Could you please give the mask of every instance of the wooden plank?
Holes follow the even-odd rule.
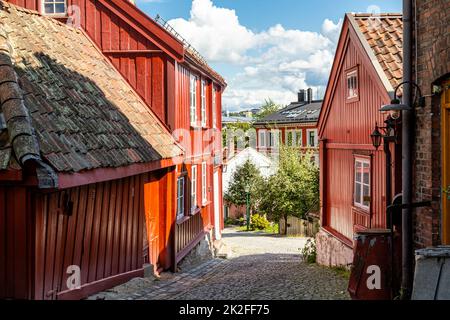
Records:
[[[122,208],[123,202],[122,200],[124,184],[124,179],[117,181],[116,194],[115,216],[114,223],[113,245],[112,256],[112,269],[111,274],[119,274],[119,263],[120,249],[120,245],[121,225],[123,212]]]
[[[108,278],[103,279],[83,285],[79,290],[72,290],[64,292],[59,293],[57,297],[58,300],[78,300],[83,299],[89,296],[102,291],[109,289],[127,282],[131,279],[144,276],[144,269],[139,269],[133,271],[112,276]]]
[[[98,257],[98,253],[100,238],[100,231],[101,225],[102,211],[104,191],[104,187],[105,183],[100,183],[96,185],[96,195],[95,199],[93,215],[92,232],[92,236],[90,246],[89,266],[88,273],[88,282],[92,282],[98,280],[96,275],[97,269]]]
[[[0,186],[0,299],[6,299],[6,263],[7,259],[6,246],[6,234],[7,230],[6,225],[6,213],[7,209],[6,200],[6,188]]]
[[[67,230],[67,235],[65,247],[65,252],[63,266],[62,288],[59,290],[65,290],[67,281],[69,274],[67,274],[67,268],[72,265],[74,265],[74,256],[76,237],[77,224],[78,214],[78,210],[80,195],[80,188],[75,188],[71,190],[70,201],[72,201],[72,216],[68,217]]]
[[[96,280],[104,279],[104,272],[106,265],[105,266],[106,247],[108,246],[107,241],[107,234],[109,219],[109,207],[111,200],[111,182],[104,183],[103,195],[103,199],[102,203],[101,212],[97,212],[101,217],[100,221],[99,244],[98,252],[97,257],[97,261]]]
[[[79,196],[79,202],[75,213],[77,218],[76,223],[75,239],[74,244],[73,264],[78,266],[81,268],[82,264],[84,249],[84,236],[86,224],[86,220],[87,206],[89,195],[89,186],[80,187]]]
[[[138,260],[142,255],[142,251],[139,251],[139,247],[138,242],[143,242],[137,240],[143,238],[138,238],[139,234],[139,230],[142,225],[140,224],[141,208],[140,202],[141,190],[142,176],[136,176],[135,181],[135,186],[134,209],[134,213],[132,231],[132,253],[133,251],[131,266],[131,270],[134,270],[138,268]]]
[[[56,244],[57,219],[58,217],[58,193],[54,193],[49,195],[49,203],[47,215],[47,233],[45,247],[45,254],[46,258],[45,263],[45,278],[44,295],[44,299],[52,299],[56,291],[57,288],[54,287],[54,267]]]
[[[86,212],[85,228],[84,232],[83,245],[82,259],[81,266],[81,285],[85,284],[89,282],[89,273],[91,270],[91,249],[93,226],[94,218],[95,206],[97,195],[97,185],[92,184],[88,188],[88,194]]]
[[[111,276],[112,272],[112,265],[113,257],[112,259],[113,252],[114,228],[116,223],[115,219],[117,195],[117,187],[118,181],[112,181],[111,186],[109,200],[109,205],[107,226],[106,244],[105,263],[104,278]]]
[[[59,192],[57,196],[58,204],[57,221],[56,240],[56,244],[54,264],[54,284],[53,286],[56,290],[55,295],[62,290],[66,289],[62,287],[63,270],[64,264],[63,266],[65,251],[65,246],[67,231],[67,217],[64,213],[64,195],[70,191],[65,191],[63,192]]]
[[[132,251],[133,225],[133,220],[136,215],[134,210],[135,188],[135,176],[129,178],[128,213],[128,217],[125,222],[126,234],[126,246],[125,253],[126,251],[126,256],[125,271],[131,271],[132,261],[132,256],[137,253]]]
[[[120,239],[119,262],[119,273],[122,273],[126,272],[126,268],[127,254],[126,249],[127,233],[128,209],[128,200],[130,192],[129,193],[130,187],[130,183],[129,179],[124,179],[122,201],[122,218],[119,223],[120,223],[121,232],[120,233]]]

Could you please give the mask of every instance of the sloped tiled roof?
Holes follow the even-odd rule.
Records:
[[[318,121],[318,120],[322,106],[322,101],[312,101],[311,103],[305,102],[294,102],[279,111],[269,115],[266,117],[258,121],[255,124],[293,123],[309,123]]]
[[[396,88],[403,78],[402,68],[403,58],[403,23],[401,14],[378,14],[374,15],[368,14],[354,14],[352,15],[365,39],[372,50],[392,87]]]
[[[181,149],[164,126],[106,58],[100,52],[83,32],[34,12],[0,1],[0,116],[6,121],[0,121],[0,170],[5,169],[16,160],[21,166],[30,158],[40,159],[59,172],[77,172],[99,168],[117,167],[175,157],[182,154]]]

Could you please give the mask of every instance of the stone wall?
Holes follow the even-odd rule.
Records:
[[[414,241],[417,248],[432,246],[440,244],[441,172],[440,103],[440,96],[427,97],[425,109],[417,109],[416,116],[415,158],[414,169],[414,191],[415,201],[432,201],[432,208],[426,208],[416,209],[414,215]],[[413,75],[424,94],[428,96],[432,95],[432,88],[434,84],[438,85],[450,75],[450,23],[450,6],[448,0],[417,0],[415,34],[417,46],[413,49]]]
[[[322,229],[321,229],[316,236],[317,258],[317,263],[328,267],[339,266],[349,267],[353,262],[353,249],[343,243],[333,236]]]
[[[190,252],[186,257],[182,259],[178,265],[178,271],[182,271],[184,272],[192,269],[214,258],[215,257],[213,243],[212,238],[212,234],[211,232],[205,235],[205,236],[196,247],[192,250]]]

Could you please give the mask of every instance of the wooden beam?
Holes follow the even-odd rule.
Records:
[[[165,159],[143,164],[136,164],[124,167],[114,168],[101,168],[79,173],[61,173],[58,175],[59,181],[58,189],[65,189],[79,186],[120,179],[162,169],[174,166],[182,162],[182,156],[171,159]]]

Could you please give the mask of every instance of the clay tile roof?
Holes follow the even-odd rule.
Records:
[[[380,64],[393,88],[396,88],[401,81],[403,76],[402,72],[403,50],[402,52],[403,40],[403,29],[402,14],[379,14],[375,15],[365,14],[352,14],[360,30]]]
[[[76,172],[100,168],[125,166],[137,163],[145,163],[161,159],[171,158],[182,154],[182,150],[165,127],[83,32],[34,12],[0,1],[0,119],[4,119],[4,126],[0,120],[0,170],[7,168],[15,158],[22,167],[29,158],[42,162],[58,172]]]

